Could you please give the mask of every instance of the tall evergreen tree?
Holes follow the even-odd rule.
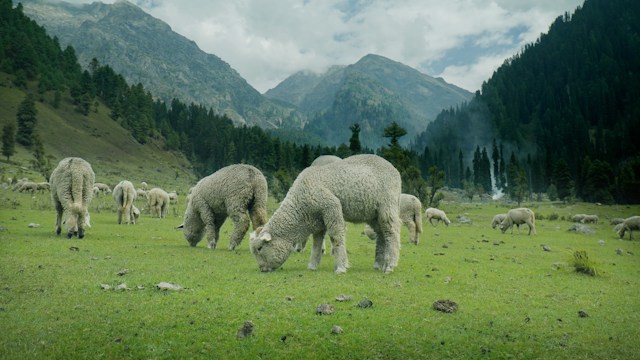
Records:
[[[564,202],[568,200],[572,193],[574,185],[573,179],[572,179],[568,164],[564,159],[559,159],[555,164],[553,174],[553,181],[556,187],[557,191],[558,198]]]
[[[19,105],[16,115],[17,119],[17,127],[16,141],[20,144],[28,147],[33,144],[33,137],[37,121],[37,110],[35,106],[35,99],[32,94],[28,94],[25,98]]]
[[[348,128],[351,130],[352,134],[349,140],[349,148],[352,154],[359,154],[362,150],[359,136],[360,132],[360,125],[357,123],[355,123]]]
[[[16,127],[14,122],[9,122],[3,127],[2,134],[2,153],[6,158],[8,162],[11,156],[15,155],[15,137]]]

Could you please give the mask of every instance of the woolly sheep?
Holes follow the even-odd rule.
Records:
[[[28,178],[22,178],[18,180],[17,181],[13,187],[12,186],[12,191],[16,191],[20,189],[24,183],[29,181]]]
[[[151,215],[154,217],[164,218],[168,210],[169,202],[169,197],[166,191],[157,187],[150,190],[147,194],[147,204],[150,209]]]
[[[491,226],[493,230],[494,229],[501,224],[504,219],[505,219],[507,215],[506,213],[502,213],[500,214],[496,214],[493,218]]]
[[[95,175],[90,164],[82,158],[74,157],[69,157],[62,160],[53,171],[49,180],[51,191],[52,200],[57,213],[56,224],[56,234],[61,234],[62,215],[65,211],[67,215],[65,222],[68,230],[67,237],[70,238],[75,234],[80,238],[84,238],[84,229],[89,205],[92,199],[92,191],[95,179]]]
[[[37,190],[42,192],[50,190],[50,184],[47,182],[38,182],[37,184],[36,182],[37,188]]]
[[[592,223],[597,224],[598,222],[598,215],[584,215],[584,217],[579,221],[584,224],[588,223]]]
[[[96,183],[93,185],[99,189],[101,193],[110,193],[112,192],[111,188],[107,185],[103,183]]]
[[[178,200],[178,197],[177,192],[173,191],[168,193],[169,199],[170,204],[177,204]]]
[[[445,212],[436,208],[431,208],[431,207],[425,210],[426,220],[429,221],[433,226],[437,226],[432,223],[433,218],[437,220],[437,225],[442,220],[447,227],[451,222],[446,215]]]
[[[621,218],[612,218],[610,221],[610,225],[617,225],[623,223],[625,219]]]
[[[38,186],[37,183],[29,181],[24,181],[18,190],[19,192],[23,192],[27,191],[33,193],[38,190]]]
[[[400,238],[399,198],[401,191],[401,180],[399,172],[386,160],[378,156],[369,154],[360,154],[322,166],[311,166],[303,170],[297,177],[280,206],[265,225],[255,230],[250,236],[250,249],[256,258],[260,270],[264,272],[273,270],[281,266],[286,260],[296,244],[312,234],[314,239],[308,269],[316,271],[321,259],[321,249],[325,233],[330,237],[335,261],[335,270],[337,274],[345,273],[349,265],[345,241],[346,229],[345,221],[369,224],[379,236],[376,245],[374,268],[390,273],[397,266],[399,258]]]
[[[586,215],[587,214],[576,214],[570,219],[574,222],[582,222],[582,221]]]
[[[147,196],[147,192],[145,190],[141,189],[137,189],[136,192],[137,197],[140,198],[146,198]]]
[[[422,204],[418,198],[412,195],[403,193],[400,195],[399,206],[399,214],[401,221],[408,229],[410,243],[418,245],[419,237],[422,232]],[[373,240],[377,240],[377,235],[369,225],[365,224],[363,234]]]
[[[123,180],[114,187],[112,195],[116,203],[118,218],[118,224],[122,224],[122,218],[124,213],[124,219],[126,224],[136,224],[136,218],[134,215],[133,204],[137,196],[133,184],[127,180]]]
[[[219,232],[225,220],[230,217],[234,224],[234,229],[230,235],[229,250],[234,250],[242,241],[251,223],[255,229],[264,224],[267,219],[267,205],[268,191],[267,182],[261,171],[251,165],[238,164],[225,167],[202,179],[192,189],[184,216],[184,223],[178,227],[183,229],[184,237],[190,245],[195,247],[206,233],[209,249],[215,249],[220,236]]]
[[[148,189],[148,185],[147,183],[143,181],[143,182],[140,183],[140,188],[145,191],[149,190]]]
[[[640,216],[633,216],[624,220],[621,227],[617,232],[621,240],[622,239],[623,239],[627,230],[629,233],[629,239],[633,241],[633,231],[640,231]]]
[[[527,208],[518,208],[509,210],[505,219],[501,222],[500,227],[503,234],[510,228],[513,235],[513,225],[527,224],[529,228],[529,236],[533,232],[534,236],[536,234],[535,225],[535,217],[534,213],[531,209]]]

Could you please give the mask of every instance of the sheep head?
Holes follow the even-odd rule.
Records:
[[[185,213],[184,220],[182,224],[177,228],[182,228],[184,236],[190,246],[195,247],[201,240],[204,234],[205,229],[205,225],[200,216],[187,209]]]
[[[259,267],[262,272],[270,272],[280,267],[287,259],[292,249],[289,243],[283,239],[275,237],[267,230],[263,227],[258,227],[250,236],[250,249],[256,258]]]

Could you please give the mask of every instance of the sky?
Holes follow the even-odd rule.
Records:
[[[546,33],[553,20],[566,12],[573,13],[584,0],[320,0],[129,0],[151,15],[169,24],[174,31],[196,42],[203,51],[220,57],[262,94],[294,73],[303,70],[322,72],[332,65],[348,65],[354,63],[367,54],[377,54],[412,67],[427,75],[444,78],[448,82],[473,92],[477,90],[505,60],[519,52],[525,44],[534,42],[542,33]],[[87,3],[95,0],[67,0],[73,3]]]

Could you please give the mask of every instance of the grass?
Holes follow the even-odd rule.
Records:
[[[537,222],[538,236],[501,234],[488,226],[494,214],[506,210],[505,204],[442,204],[454,223],[448,227],[425,225],[419,246],[410,245],[404,228],[399,268],[389,276],[373,270],[374,244],[361,233],[362,225],[348,224],[348,250],[351,267],[345,276],[333,274],[333,258],[325,255],[317,272],[306,271],[309,252],[292,254],[279,271],[261,274],[248,248],[248,237],[233,253],[226,250],[231,227],[227,221],[217,251],[207,249],[204,240],[195,248],[189,247],[175,226],[181,222],[182,204],[164,220],[143,215],[137,226],[118,225],[108,197],[92,202],[92,227],[82,241],[53,235],[54,213],[45,194],[33,197],[3,190],[0,211],[0,357],[4,359],[41,358],[325,358],[345,359],[362,358],[396,359],[415,358],[608,358],[631,359],[640,355],[639,330],[640,251],[638,242],[619,240],[605,221],[595,226],[596,235],[583,235],[567,232],[570,222],[541,220]],[[597,213],[617,217],[638,213],[639,207],[597,207],[587,204],[564,206],[550,203],[528,204],[539,214]],[[599,277],[579,275],[571,265],[576,248],[598,258]],[[433,302],[444,299],[458,303],[457,312],[449,314],[432,309]],[[235,334],[247,319],[254,321],[254,336],[238,340]],[[155,284],[163,281],[182,285],[187,290],[176,292],[155,290]],[[324,302],[335,306],[333,315],[316,315],[316,307]],[[100,284],[124,284],[133,290],[120,291],[100,289]],[[464,226],[452,219],[462,213],[474,222]],[[358,308],[358,302],[365,298],[374,302],[371,308]],[[337,302],[334,298],[345,293],[354,297],[350,302]],[[342,334],[330,333],[335,324],[344,329]],[[28,228],[29,222],[42,224],[40,228]],[[587,312],[589,317],[578,316],[578,311]],[[552,249],[543,252],[541,243]]]

